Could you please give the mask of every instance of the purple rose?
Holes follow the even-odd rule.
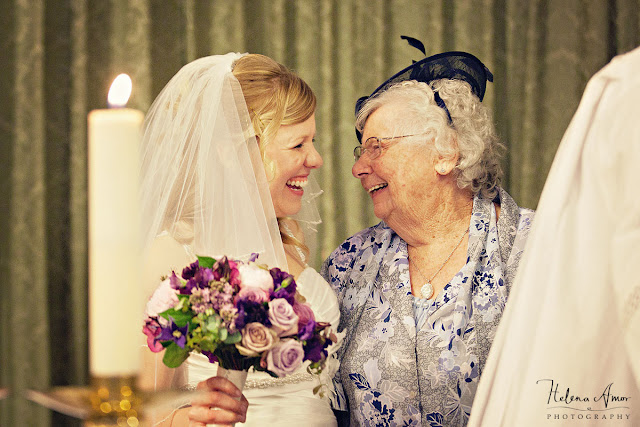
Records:
[[[269,302],[268,316],[274,330],[277,332],[278,336],[288,336],[297,334],[298,330],[298,317],[294,311],[292,306],[285,299],[279,298]]]
[[[301,366],[304,355],[304,351],[300,342],[294,339],[287,339],[279,342],[268,352],[266,360],[268,369],[279,377],[283,377],[292,373]]]

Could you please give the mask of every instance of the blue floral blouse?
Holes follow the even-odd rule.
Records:
[[[321,273],[337,292],[341,308],[341,329],[347,330],[341,354],[341,368],[335,380],[342,384],[348,400],[352,425],[373,426],[451,426],[466,425],[480,375],[485,362],[521,256],[534,214],[531,210],[519,208],[502,188],[494,201],[475,197],[470,225],[467,263],[432,301],[416,298],[412,295],[409,274],[407,244],[383,222],[360,232],[345,241],[324,263]],[[501,205],[500,217],[497,221],[494,202]]]

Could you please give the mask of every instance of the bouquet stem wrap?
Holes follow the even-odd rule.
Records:
[[[247,370],[242,370],[228,369],[218,366],[217,372],[217,376],[224,378],[228,380],[234,384],[240,391],[243,391],[247,376],[248,372]],[[240,398],[236,398],[236,400],[240,400]]]

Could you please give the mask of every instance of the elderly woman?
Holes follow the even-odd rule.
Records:
[[[393,425],[466,425],[478,382],[508,296],[533,216],[533,211],[520,208],[501,187],[498,157],[500,146],[487,110],[481,103],[486,84],[493,77],[477,57],[461,52],[449,52],[424,59],[398,73],[357,106],[356,126],[362,142],[354,151],[356,160],[352,172],[372,199],[375,215],[383,221],[350,237],[326,259],[322,273],[338,293],[346,336],[338,380],[342,382],[349,402],[351,424],[368,426]]]

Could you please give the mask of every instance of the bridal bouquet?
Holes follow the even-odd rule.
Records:
[[[247,263],[223,257],[217,260],[209,257],[202,257],[183,269],[180,278],[174,272],[162,282],[147,304],[143,332],[147,337],[148,347],[154,352],[164,351],[163,362],[170,368],[178,367],[193,350],[207,356],[209,361],[229,370],[247,370],[251,367],[259,371],[265,371],[278,378],[296,371],[305,361],[310,361],[309,372],[320,373],[327,358],[327,347],[337,340],[328,323],[316,322],[311,307],[297,291],[293,276],[277,268],[270,269],[256,263],[256,255]]]

